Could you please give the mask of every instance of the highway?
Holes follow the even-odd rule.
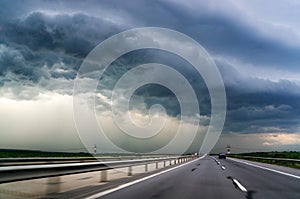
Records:
[[[90,194],[88,198],[97,198],[112,199],[123,198],[138,199],[142,198],[146,199],[159,198],[165,199],[202,198],[225,198],[235,199],[233,198],[264,199],[269,198],[273,199],[300,198],[300,183],[299,170],[269,165],[269,170],[260,167],[265,165],[258,163],[252,163],[258,167],[245,164],[233,159],[220,160],[210,156],[205,157],[183,164],[176,168],[176,167],[162,171],[136,180],[132,182],[128,182],[120,185],[96,192],[93,189],[93,194]],[[72,193],[68,193],[67,197],[72,197]],[[63,198],[64,194],[59,196]]]

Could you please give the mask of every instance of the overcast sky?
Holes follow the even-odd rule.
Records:
[[[132,28],[145,27],[162,27],[180,31],[200,43],[211,56],[221,73],[225,86],[227,98],[227,117],[222,134],[213,152],[224,151],[227,144],[231,145],[233,152],[279,150],[300,150],[300,4],[297,0],[261,1],[234,1],[164,0],[148,1],[144,0],[70,1],[17,1],[1,0],[0,6],[0,148],[10,148],[67,151],[82,151],[84,148],[76,131],[73,115],[72,98],[74,81],[81,63],[91,50],[101,42],[113,35]],[[103,109],[107,104],[107,91],[111,90],[115,82],[122,74],[133,66],[153,61],[160,61],[166,64],[171,64],[193,83],[193,88],[199,91],[197,95],[200,103],[201,116],[199,136],[205,131],[210,117],[210,100],[202,79],[195,78],[187,63],[165,52],[156,52],[149,50],[145,52],[135,52],[120,58],[108,70],[102,81],[107,83],[98,89],[97,108],[100,115],[98,119],[103,121]],[[176,119],[180,111],[176,97],[167,88],[151,86],[153,87],[144,87],[137,91],[132,99],[132,110],[139,111],[135,119],[142,123],[148,123],[144,118],[151,105],[159,103],[165,107],[167,115],[171,122],[170,129],[177,125]],[[200,145],[193,143],[193,151]],[[108,127],[111,121],[106,121]],[[102,146],[97,145],[100,151]]]

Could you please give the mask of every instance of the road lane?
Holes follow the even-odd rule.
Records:
[[[220,160],[220,163],[226,167],[226,169],[224,172],[225,175],[238,179],[240,183],[244,185],[248,191],[248,198],[270,198],[274,199],[285,198],[300,198],[300,179],[295,178],[271,171],[255,167],[238,162],[234,161],[230,159]],[[269,167],[274,168],[271,164]],[[255,162],[250,162],[255,165]]]
[[[228,198],[232,199],[237,198],[270,198],[274,199],[281,198],[300,198],[300,180],[296,178],[291,177],[270,171],[258,168],[234,161],[229,159],[223,160],[216,159],[208,156],[200,160],[195,161],[184,166],[169,172],[141,182],[101,197],[106,199],[125,198],[135,199],[136,198],[160,198],[164,199],[175,198]],[[241,190],[240,184],[246,190]]]
[[[255,167],[259,167],[270,170],[278,171],[283,173],[287,173],[288,175],[295,176],[298,178],[300,178],[300,169],[299,169],[288,167],[272,164],[270,164],[259,162],[250,161],[242,159],[230,158],[230,160],[232,160],[240,162],[247,164],[254,165]]]
[[[234,187],[232,181],[225,176],[223,171],[212,158],[208,156],[200,160],[195,161],[182,167],[147,180],[133,185],[107,195],[101,198],[113,199],[112,198],[186,198],[232,198],[230,199],[239,198],[244,198],[244,193]]]

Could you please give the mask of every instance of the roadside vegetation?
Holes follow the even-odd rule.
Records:
[[[0,149],[0,158],[30,158],[47,157],[51,158],[62,157],[68,158],[77,157],[95,157],[91,154],[86,152],[77,152],[79,153],[73,152],[51,152],[47,151],[31,150],[8,149]],[[145,156],[149,157],[150,155],[146,154],[123,153],[99,153],[95,156],[102,157],[117,157],[115,158],[124,157],[141,157]],[[152,155],[151,156],[156,157],[167,156],[171,156],[175,154],[163,154],[165,155],[159,154],[155,154],[157,155]],[[190,154],[184,154],[187,155],[192,155]]]
[[[300,159],[300,152],[296,151],[288,151],[280,152],[275,151],[271,152],[259,152],[245,153],[239,154],[242,155],[248,156],[261,157],[278,158],[295,159]]]
[[[91,154],[82,152],[78,153],[60,152],[49,152],[34,150],[18,150],[4,149],[0,149],[0,158],[19,158],[38,157],[92,157]]]
[[[265,163],[274,164],[282,166],[290,167],[300,169],[300,161],[299,162],[295,161],[283,160],[286,159],[291,159],[300,160],[300,156],[300,152],[296,151],[289,151],[279,152],[276,151],[272,152],[254,152],[250,153],[234,154],[229,155],[232,157],[243,159],[260,162]],[[268,158],[275,158],[273,159],[267,159]],[[267,158],[266,159],[262,159],[265,158]]]

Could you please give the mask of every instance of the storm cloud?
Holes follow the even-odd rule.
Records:
[[[243,2],[235,3],[231,1],[220,3],[216,1],[182,1],[164,0],[152,1],[136,0],[124,2],[115,0],[109,1],[72,2],[71,1],[27,1],[25,5],[24,1],[1,1],[0,13],[0,93],[2,97],[18,101],[27,100],[39,100],[42,93],[48,93],[72,96],[73,84],[80,66],[84,59],[93,48],[106,39],[113,35],[128,29],[149,26],[155,26],[173,29],[181,32],[191,37],[202,45],[208,52],[219,68],[224,82],[227,96],[227,115],[223,133],[230,136],[232,133],[245,135],[270,133],[279,134],[300,134],[300,115],[300,27],[295,18],[299,19],[299,4],[292,2],[283,3],[279,1],[274,5],[270,2],[258,9],[261,2]],[[101,79],[98,88],[99,95],[98,108],[100,112],[105,106],[103,98],[109,99],[110,95],[108,91],[112,90],[117,80],[127,71],[138,65],[152,62],[170,65],[186,77],[196,92],[200,104],[201,116],[209,119],[211,106],[208,91],[201,76],[196,75],[189,63],[177,56],[170,53],[148,49],[148,50],[131,52],[119,58],[110,66]],[[176,118],[180,113],[180,108],[174,94],[165,88],[156,85],[141,87],[132,98],[131,109],[144,107],[146,112],[154,104],[161,104],[166,108],[168,116]],[[266,6],[270,7],[271,13],[266,13]],[[208,125],[207,120],[203,125]]]

